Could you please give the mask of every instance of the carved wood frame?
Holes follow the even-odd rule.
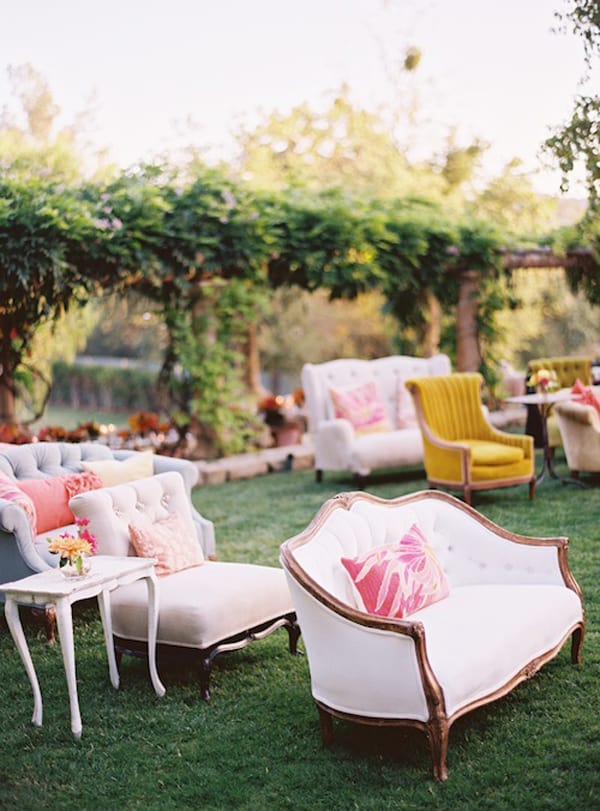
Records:
[[[408,620],[388,619],[362,612],[342,602],[324,589],[299,565],[294,555],[294,550],[310,541],[334,511],[341,509],[349,510],[353,504],[362,501],[390,507],[428,499],[444,501],[461,510],[497,535],[514,543],[535,546],[556,546],[559,569],[566,587],[572,590],[582,599],[581,589],[570,571],[567,558],[568,541],[567,537],[541,538],[521,535],[502,528],[467,504],[449,494],[432,490],[426,490],[389,500],[363,492],[342,493],[327,501],[304,530],[281,545],[281,563],[302,588],[330,610],[349,621],[371,628],[386,630],[411,637],[414,641],[416,655],[429,714],[428,720],[377,718],[346,713],[330,707],[315,699],[319,715],[322,742],[326,745],[333,741],[332,717],[373,726],[407,726],[419,729],[427,734],[431,755],[434,780],[447,780],[447,751],[450,726],[459,718],[468,712],[502,697],[514,689],[518,684],[534,675],[546,662],[556,656],[568,638],[572,638],[571,659],[574,664],[581,663],[581,650],[585,633],[585,611],[582,620],[571,627],[557,645],[529,662],[505,684],[491,693],[472,702],[450,715],[446,711],[443,691],[428,660],[425,629],[423,623]]]
[[[199,671],[201,699],[210,702],[210,678],[214,659],[220,654],[244,648],[254,641],[262,639],[281,627],[286,628],[290,653],[296,655],[300,631],[295,612],[291,612],[272,619],[220,641],[204,649],[181,646],[164,643],[157,643],[157,659],[163,658],[178,661],[187,661],[198,666]],[[123,653],[143,658],[147,658],[147,642],[123,638],[113,634],[113,641],[119,670]]]

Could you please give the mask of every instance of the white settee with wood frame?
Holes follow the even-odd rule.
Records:
[[[319,364],[305,364],[302,370],[302,381],[306,402],[310,430],[314,444],[316,477],[319,482],[324,471],[350,471],[360,478],[366,476],[373,470],[408,465],[417,465],[423,463],[423,446],[411,396],[403,383],[412,376],[445,375],[451,373],[451,362],[445,354],[439,354],[429,358],[396,355],[372,360],[339,359]],[[330,390],[347,391],[370,381],[374,382],[383,404],[388,423],[388,429],[361,433],[356,431],[348,419],[336,417]]]
[[[362,492],[342,494],[326,502],[306,529],[282,545],[280,559],[286,572],[308,659],[313,697],[319,711],[323,743],[332,741],[332,716],[369,725],[410,725],[428,734],[435,778],[445,780],[449,728],[462,714],[503,696],[557,654],[567,639],[572,635],[572,661],[578,663],[585,624],[580,590],[567,565],[567,538],[529,538],[502,529],[453,496],[438,491],[425,491],[387,501]],[[376,560],[380,562],[384,545],[397,544],[416,522],[429,542],[428,558],[434,557],[447,582],[439,600],[418,608],[400,619],[367,612],[356,595],[356,583],[349,576],[342,559],[358,556],[363,578],[367,567],[359,556],[377,549]],[[392,596],[398,593],[407,573],[397,562],[393,572],[388,568],[382,583]]]

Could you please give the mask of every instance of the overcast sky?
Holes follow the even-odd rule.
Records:
[[[541,192],[558,193],[558,174],[540,169],[538,152],[551,127],[567,119],[584,68],[582,42],[572,35],[553,33],[555,10],[565,9],[563,0],[245,0],[19,0],[0,0],[0,107],[10,102],[6,66],[29,62],[46,77],[65,123],[91,104],[94,112],[89,136],[98,147],[108,147],[110,157],[125,166],[189,142],[211,147],[211,155],[228,157],[232,148],[231,132],[243,121],[249,126],[274,109],[284,112],[305,101],[322,108],[344,81],[355,104],[373,109],[396,102],[390,75],[409,44],[421,48],[423,56],[416,79],[421,123],[417,140],[425,156],[440,149],[449,130],[454,127],[460,146],[477,137],[492,144],[485,167],[494,174],[513,157],[520,157],[527,169],[540,171],[533,183]]]

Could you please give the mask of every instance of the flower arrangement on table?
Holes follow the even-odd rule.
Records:
[[[560,388],[556,372],[550,369],[539,369],[531,374],[527,382],[527,386],[535,388],[542,393],[546,393],[558,390]]]
[[[48,548],[50,552],[60,555],[59,567],[67,570],[63,573],[81,577],[89,571],[89,564],[88,557],[96,553],[97,544],[96,537],[88,530],[89,520],[82,518],[76,518],[76,536],[66,531],[55,537],[47,537]]]

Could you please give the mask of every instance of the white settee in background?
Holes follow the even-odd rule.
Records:
[[[578,663],[585,624],[580,590],[568,567],[566,538],[528,538],[502,529],[453,496],[438,491],[425,491],[389,501],[364,493],[341,494],[325,503],[308,528],[281,546],[281,562],[286,572],[308,658],[313,697],[319,710],[323,743],[331,742],[333,716],[370,725],[410,725],[424,731],[429,739],[435,779],[446,780],[446,757],[450,725],[464,713],[503,696],[556,655],[567,639],[572,635],[572,661]],[[414,586],[412,606],[391,618],[366,610],[355,590],[361,579],[378,598],[395,599],[411,568]],[[421,598],[434,579],[425,579],[413,543],[404,559],[395,548],[416,523],[429,543],[420,563],[434,561],[443,586],[429,605]],[[359,576],[352,580],[342,559],[358,557]],[[379,568],[382,586],[366,579]],[[380,566],[387,553],[392,566]],[[369,563],[365,565],[363,555],[374,552]],[[393,544],[393,554],[382,547]]]
[[[305,364],[302,370],[302,383],[305,395],[310,430],[314,443],[316,478],[320,482],[323,471],[350,471],[360,478],[369,474],[372,470],[407,465],[415,465],[423,463],[423,446],[411,396],[404,384],[406,379],[431,375],[446,375],[452,372],[450,361],[446,355],[439,354],[429,358],[419,358],[408,356],[391,356],[373,360],[339,359],[319,364]],[[348,392],[372,382],[380,396],[388,423],[384,430],[357,431],[348,419],[337,417],[331,391]]]

